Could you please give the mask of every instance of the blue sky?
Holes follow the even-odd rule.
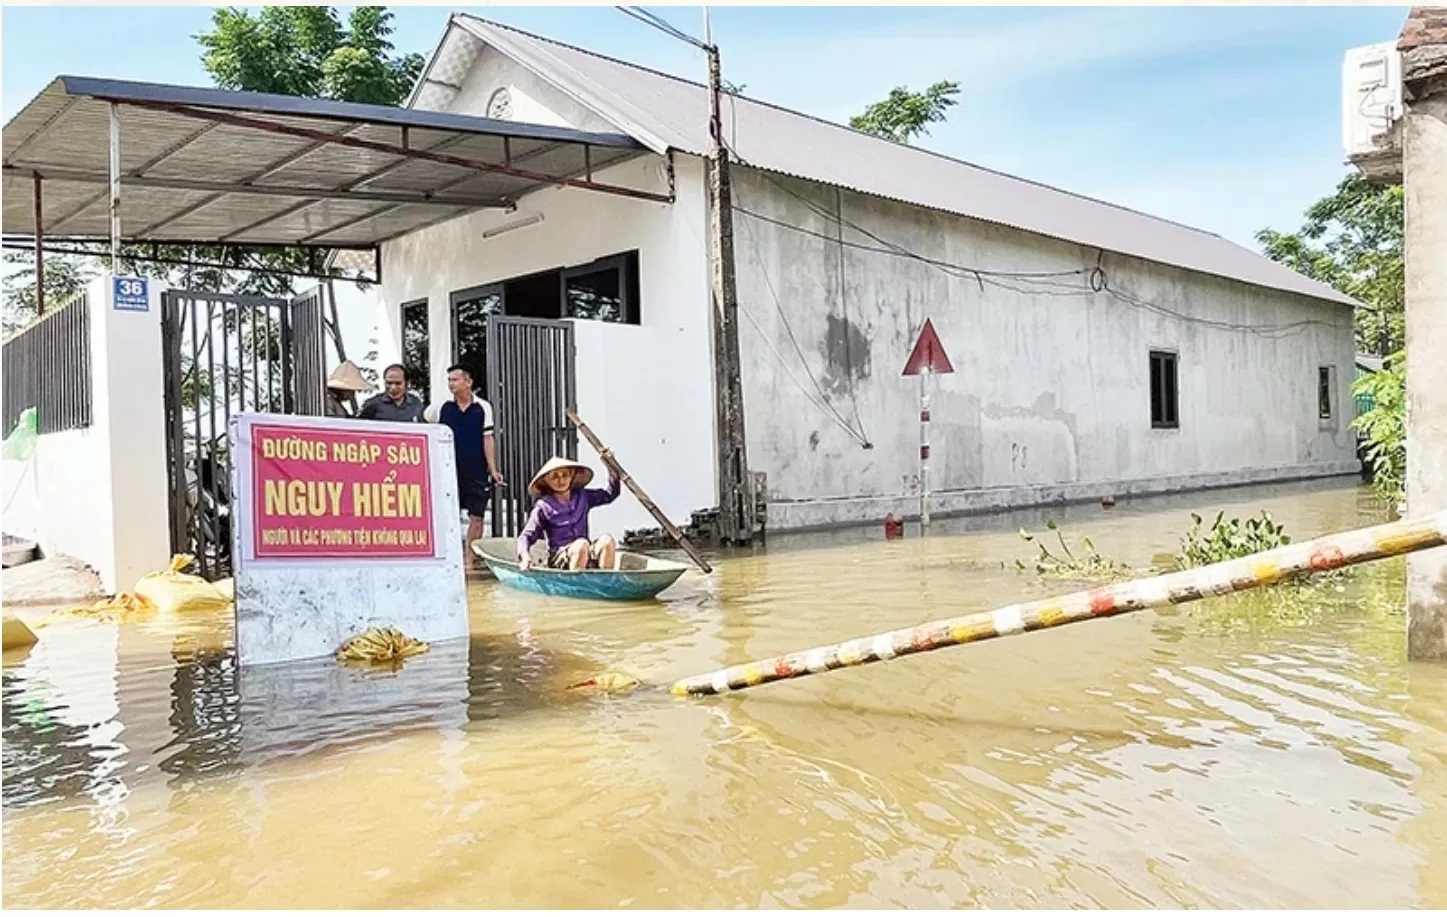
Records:
[[[1340,74],[1343,53],[1350,47],[1395,38],[1407,7],[964,7],[714,7],[711,18],[727,76],[754,97],[841,122],[901,84],[918,88],[943,78],[961,83],[961,105],[919,145],[972,162],[1210,230],[1246,245],[1262,226],[1295,229],[1306,206],[1328,193],[1346,171],[1340,146]],[[206,85],[193,36],[209,24],[210,7],[6,7],[3,13],[3,117],[7,121],[54,76],[63,73]],[[679,75],[702,78],[703,55],[605,6],[591,7],[463,7],[469,12]],[[451,7],[396,7],[398,49],[428,52],[440,35]],[[701,33],[702,15],[698,7],[651,7],[687,32]]]

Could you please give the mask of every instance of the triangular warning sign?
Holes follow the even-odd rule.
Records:
[[[903,376],[912,376],[927,372],[938,374],[948,374],[953,372],[953,367],[930,320],[926,319],[917,341],[903,371]]]

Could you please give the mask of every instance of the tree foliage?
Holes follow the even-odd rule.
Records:
[[[1366,437],[1365,459],[1371,467],[1373,489],[1393,507],[1405,498],[1406,446],[1406,395],[1405,354],[1400,352],[1387,358],[1382,371],[1366,375],[1357,380],[1353,387],[1353,394],[1369,396],[1371,407],[1356,418],[1352,426]]]
[[[8,251],[4,253],[4,262],[13,269],[3,279],[3,301],[0,305],[0,320],[3,324],[3,335],[7,337],[25,326],[34,318],[36,310],[36,288],[33,258],[27,253]],[[44,285],[47,308],[57,307],[82,291],[95,272],[85,261],[65,256],[55,256],[46,258]]]
[[[1356,334],[1358,350],[1385,356],[1404,346],[1404,279],[1403,243],[1404,225],[1403,192],[1401,185],[1376,185],[1354,171],[1342,180],[1334,194],[1316,202],[1306,211],[1306,221],[1297,233],[1285,234],[1266,228],[1255,235],[1266,256],[1355,298],[1369,308],[1357,312]]]
[[[370,6],[352,8],[345,25],[332,7],[269,6],[254,15],[242,8],[221,8],[213,14],[212,29],[195,36],[203,50],[202,63],[217,85],[223,88],[395,106],[403,103],[425,64],[421,54],[394,55],[392,15],[386,7]]]
[[[939,81],[921,92],[913,92],[903,86],[893,89],[887,98],[871,105],[861,114],[851,119],[850,124],[852,128],[906,145],[915,137],[928,135],[928,125],[945,121],[948,109],[957,104],[958,84],[951,81]]]

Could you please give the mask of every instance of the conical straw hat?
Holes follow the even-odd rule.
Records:
[[[594,473],[590,467],[578,462],[559,457],[553,457],[538,471],[529,484],[529,492],[536,498],[541,498],[543,494],[542,483],[544,478],[553,471],[563,468],[570,468],[575,470],[574,487],[584,487],[592,481]]]
[[[352,361],[348,360],[340,364],[329,376],[326,384],[327,388],[344,391],[363,392],[374,391],[375,387],[364,378],[356,365]]]

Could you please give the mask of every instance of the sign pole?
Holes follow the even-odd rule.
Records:
[[[928,381],[931,372],[927,369],[919,375],[920,385],[920,411],[921,433],[920,458],[920,482],[921,486],[920,509],[921,527],[922,533],[930,525],[929,504],[929,462],[930,456],[929,433],[930,410]]]
[[[929,483],[930,451],[929,426],[931,418],[929,380],[936,374],[953,374],[954,369],[930,320],[926,319],[904,369],[903,376],[918,376],[920,397],[920,437],[919,474],[921,535],[925,533],[930,524]]]

